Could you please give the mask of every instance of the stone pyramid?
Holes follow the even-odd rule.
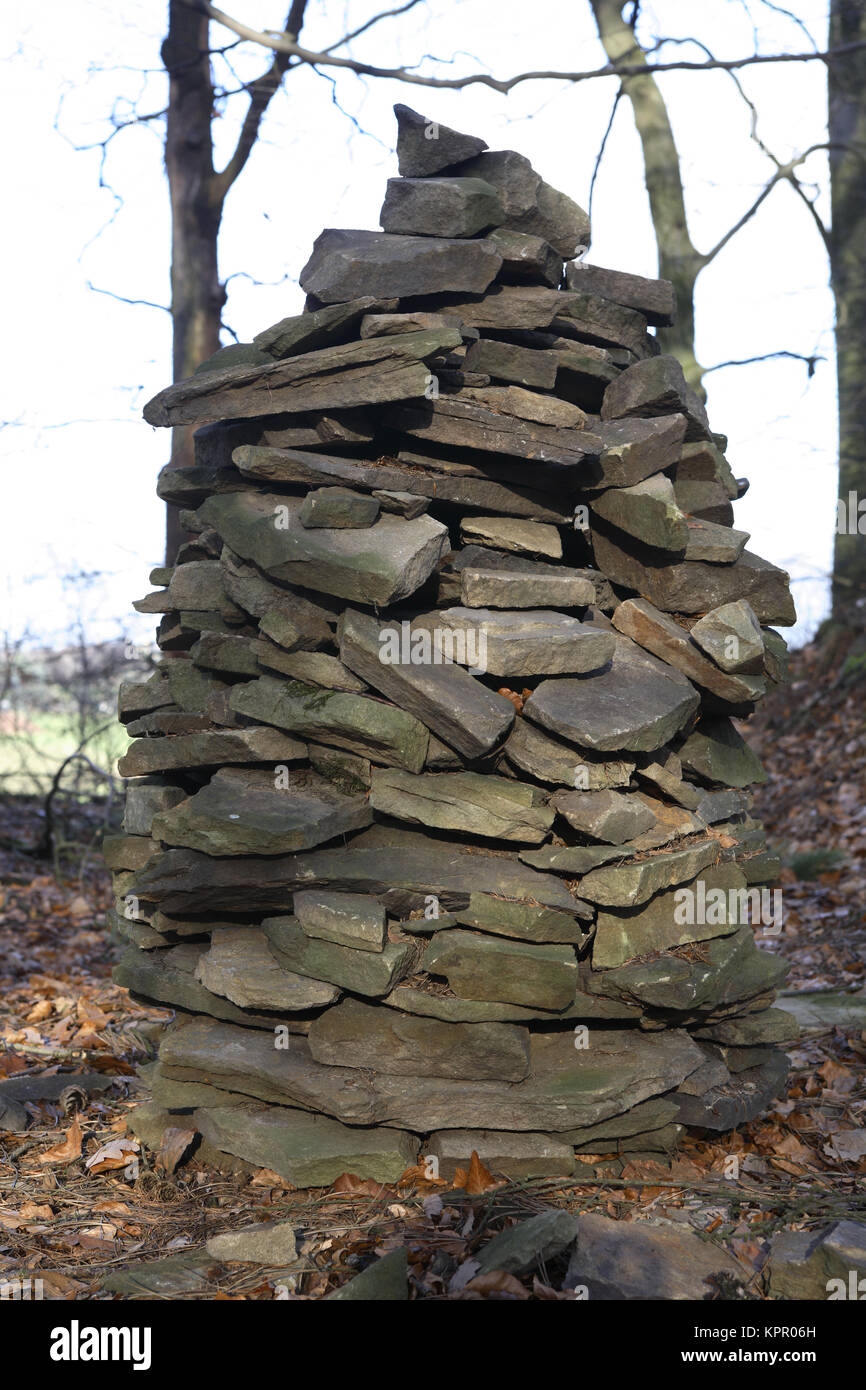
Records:
[[[169,1125],[196,1129],[210,1158],[273,1169],[298,1186],[326,1185],[346,1170],[386,1183],[420,1159],[444,1175],[473,1150],[507,1176],[570,1174],[577,1154],[668,1153],[686,1126],[725,1131],[755,1115],[784,1087],[789,1016],[771,1006],[784,966],[755,940],[779,930],[772,884],[779,868],[751,811],[750,787],[765,775],[735,724],[784,673],[785,643],[773,627],[795,621],[786,573],[745,549],[749,536],[732,525],[738,487],[701,400],[649,330],[673,322],[671,285],[586,263],[587,215],[540,178],[526,159],[397,107],[399,178],[389,179],[379,231],[325,230],[300,276],[306,310],[215,356],[146,406],[151,425],[197,425],[195,467],[161,472],[158,495],[181,508],[191,538],[137,609],[158,614],[162,664],[148,681],[121,688],[120,717],[134,741],[119,765],[128,787],[124,833],[105,844],[116,879],[115,931],[127,944],[115,977],[140,997],[175,1009],[136,1125],[150,1143]]]

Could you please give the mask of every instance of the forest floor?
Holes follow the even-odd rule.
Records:
[[[866,731],[863,677],[848,684],[843,652],[831,660],[815,645],[794,655],[791,684],[774,695],[747,732],[771,773],[756,800],[772,846],[783,855],[784,931],[764,946],[786,957],[804,1031],[791,1056],[788,1096],[740,1131],[707,1137],[689,1135],[672,1162],[585,1157],[575,1179],[504,1184],[475,1161],[452,1183],[428,1181],[418,1169],[390,1188],[345,1175],[326,1191],[296,1191],[274,1173],[226,1175],[184,1155],[192,1136],[179,1130],[159,1156],[140,1151],[127,1126],[129,1111],[148,1095],[135,1067],[149,1058],[169,1012],[136,1004],[111,979],[113,949],[102,924],[110,899],[109,876],[93,853],[68,874],[11,847],[0,852],[0,1077],[33,1078],[35,1097],[52,1076],[55,1099],[24,1101],[30,1124],[21,1133],[0,1133],[0,1282],[38,1278],[45,1299],[82,1300],[151,1296],[188,1299],[320,1299],[391,1249],[408,1245],[411,1297],[433,1299],[571,1299],[557,1259],[521,1279],[501,1272],[474,1277],[476,1253],[494,1233],[552,1206],[632,1221],[660,1215],[685,1224],[736,1256],[743,1268],[742,1289],[717,1288],[715,1297],[765,1297],[761,1276],[771,1235],[783,1229],[816,1229],[843,1217],[866,1222],[862,1133],[866,1118]],[[165,1273],[158,1293],[150,1293],[145,1263],[199,1251],[214,1233],[276,1219],[291,1221],[298,1234],[298,1259],[289,1272],[215,1261]],[[12,798],[0,818],[2,843],[35,843],[41,828],[38,803]],[[107,1088],[90,1096],[75,1089],[75,1074],[99,1072]],[[738,1179],[730,1181],[732,1154],[738,1159]],[[103,1282],[126,1275],[111,1293]]]

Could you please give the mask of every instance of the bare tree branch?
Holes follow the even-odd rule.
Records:
[[[157,303],[143,299],[129,298],[107,289],[96,286],[88,279],[86,283],[88,290],[105,295],[125,304],[150,307],[164,312],[171,313],[170,306]]]
[[[257,140],[262,120],[271,101],[282,84],[283,78],[290,65],[290,56],[284,52],[276,52],[270,67],[258,78],[248,85],[249,103],[234,152],[223,170],[215,174],[211,183],[212,196],[220,204],[246,164]],[[293,0],[286,22],[285,36],[295,42],[302,27],[307,0]]]
[[[704,369],[704,374],[727,367],[749,365],[777,358],[789,358],[803,362],[807,367],[807,374],[809,378],[813,377],[818,362],[827,360],[820,354],[807,355],[787,350],[779,350],[773,352],[741,359],[734,359],[718,363]]]
[[[701,62],[682,60],[651,64],[607,64],[599,68],[579,71],[555,70],[527,71],[501,80],[486,73],[475,73],[453,78],[438,77],[417,73],[406,67],[384,68],[347,57],[335,56],[330,49],[318,52],[304,48],[288,34],[257,30],[240,22],[205,0],[183,0],[189,5],[244,39],[311,65],[343,68],[358,75],[389,79],[436,89],[461,90],[472,85],[483,85],[504,94],[526,81],[564,81],[574,84],[597,78],[615,76],[642,76],[649,72],[726,70],[731,71],[749,66],[821,60],[827,63],[866,47],[866,42],[858,42],[819,52],[768,54],[757,53],[734,59],[711,59]]]
[[[408,0],[403,5],[388,11],[383,12],[371,18],[358,28],[350,32],[323,51],[330,54],[359,36],[381,21],[385,19],[401,15],[414,8],[422,0]]]

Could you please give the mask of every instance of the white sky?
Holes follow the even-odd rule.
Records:
[[[159,122],[123,130],[109,144],[100,187],[100,150],[75,150],[106,137],[108,113],[157,112],[166,102],[159,52],[167,8],[163,0],[43,0],[35,7],[18,2],[0,16],[0,121],[7,135],[4,165],[4,317],[0,446],[3,462],[1,630],[59,639],[79,606],[91,641],[123,633],[141,641],[152,636],[152,620],[135,616],[129,602],[147,592],[149,567],[161,562],[164,519],[153,483],[169,452],[168,432],[152,430],[141,421],[141,405],[171,379],[169,315],[93,292],[87,282],[129,299],[168,303],[169,219]],[[506,98],[481,87],[442,93],[341,74],[335,81],[299,68],[272,104],[261,141],[228,200],[221,245],[221,275],[231,278],[225,318],[242,341],[302,305],[296,277],[323,226],[376,227],[386,178],[395,174],[393,101],[402,100],[432,117],[527,155],[546,178],[586,206],[593,165],[615,93],[613,82],[523,84]],[[728,434],[733,472],[751,478],[751,490],[736,507],[736,525],[753,533],[750,548],[791,570],[800,618],[793,640],[803,641],[825,613],[836,499],[835,375],[826,253],[807,210],[789,187],[780,186],[700,279],[697,298],[698,356],[705,365],[783,349],[826,357],[810,382],[802,363],[783,359],[713,372],[706,379],[712,428]],[[604,61],[587,0],[431,0],[405,16],[386,21],[354,44],[352,55],[387,66],[435,55],[449,74],[485,69],[501,76],[532,68],[594,68]],[[749,137],[749,112],[728,74],[669,74],[662,81],[682,160],[691,232],[699,249],[711,247],[752,201],[773,170]],[[622,101],[594,192],[592,262],[652,276],[656,262],[639,149],[628,102]],[[687,38],[699,18],[701,39],[718,57],[754,51],[789,51],[810,46],[790,21],[759,0],[660,0],[642,7],[644,31]],[[826,139],[825,69],[815,62],[745,69],[740,81],[760,112],[759,133],[782,160]],[[311,0],[304,42],[322,48],[389,4]],[[224,0],[224,9],[253,26],[281,28],[288,5],[271,0]],[[826,0],[789,0],[821,47],[826,37]],[[225,162],[245,99],[238,97],[217,126],[217,163]],[[827,221],[826,162],[819,152],[800,171],[821,193],[818,205]],[[263,53],[239,48],[228,56],[245,79],[263,66]],[[62,576],[90,573],[83,598]],[[675,46],[663,55],[701,58],[697,48]],[[214,47],[234,37],[213,25]]]

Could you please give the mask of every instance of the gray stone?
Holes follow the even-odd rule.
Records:
[[[513,518],[481,516],[461,519],[461,539],[466,543],[473,542],[506,551],[533,556],[540,556],[556,560],[562,558],[562,542],[559,532],[555,527]]]
[[[543,946],[484,936],[461,930],[450,930],[437,934],[427,948],[420,967],[429,973],[445,976],[457,997],[544,1007],[553,1011],[565,1008],[573,1001],[577,984],[577,963],[573,949],[567,946]]]
[[[733,564],[740,558],[750,537],[750,533],[738,530],[726,525],[720,525],[713,521],[690,516],[688,523],[688,537],[684,557],[688,561],[702,561],[718,564]]]
[[[760,678],[726,673],[704,655],[682,626],[645,599],[633,599],[620,604],[614,612],[612,620],[615,627],[643,648],[683,673],[696,685],[731,704],[747,704],[761,697],[766,686]]]
[[[552,390],[555,385],[559,363],[556,355],[550,352],[538,351],[510,343],[487,339],[481,339],[470,345],[466,355],[465,364],[466,370],[485,373],[496,379],[512,382],[522,386]]]
[[[300,285],[307,293],[326,303],[344,302],[364,291],[378,296],[393,295],[402,298],[449,293],[483,294],[501,267],[502,259],[495,247],[484,240],[393,235],[385,232],[327,229],[316,239],[311,257],[300,273]],[[328,400],[322,404],[353,404],[362,402]],[[367,341],[385,342],[389,339],[374,339]]]
[[[441,501],[545,521],[567,521],[568,517],[554,505],[554,499],[523,486],[519,478],[515,487],[494,480],[466,464],[460,472],[445,460],[415,456],[410,460],[402,453],[400,459],[412,465],[369,463],[356,459],[316,455],[297,450],[245,447],[235,450],[238,469],[246,475],[271,481],[315,485],[345,482],[358,489],[367,488],[379,495],[383,488],[421,498]]]
[[[282,774],[277,770],[222,769],[193,796],[153,818],[153,834],[165,844],[182,846],[212,855],[281,854],[309,848],[371,823],[372,813],[364,797],[347,797],[308,770]]]
[[[432,1134],[424,1147],[424,1154],[437,1160],[438,1177],[452,1181],[458,1167],[467,1169],[474,1150],[486,1167],[496,1174],[517,1181],[534,1178],[569,1177],[574,1173],[574,1152],[570,1144],[549,1134],[482,1130],[456,1130],[440,1130]]]
[[[625,272],[613,270],[590,264],[582,259],[566,266],[566,287],[575,290],[584,289],[592,293],[638,311],[654,326],[671,326],[676,319],[676,294],[671,282],[661,279],[651,279]]]
[[[767,1291],[771,1297],[792,1300],[819,1300],[862,1299],[862,1280],[866,1272],[866,1225],[860,1222],[842,1220],[818,1230],[783,1231],[772,1237],[765,1275]]]
[[[313,490],[305,497],[297,517],[303,527],[312,528],[320,527],[353,529],[371,527],[379,516],[380,504],[372,497],[339,487],[331,487]]]
[[[375,525],[359,530],[321,531],[301,525],[300,515],[303,504],[299,498],[284,495],[248,492],[210,496],[199,512],[216,529],[233,550],[281,580],[356,601],[385,605],[412,594],[431,574],[447,549],[447,528],[425,515],[412,520],[388,514],[380,516]]]
[[[103,1278],[101,1286],[105,1291],[137,1300],[162,1299],[174,1299],[184,1294],[201,1294],[209,1288],[208,1273],[214,1259],[204,1249],[194,1249],[156,1260],[129,1263],[122,1269],[113,1271]]]
[[[227,999],[207,989],[196,977],[197,964],[208,947],[201,944],[185,944],[146,952],[133,948],[126,950],[112,971],[114,981],[140,996],[190,1012],[206,1014],[212,1017],[254,1028],[273,1028],[273,1019],[239,1007]],[[300,1012],[311,1007],[304,983],[299,988],[297,1008]]]
[[[326,689],[354,693],[363,693],[369,688],[335,657],[327,653],[298,650],[289,652],[269,641],[255,641],[253,647],[259,667],[271,671],[276,671],[308,686],[313,685]]]
[[[691,533],[686,518],[677,505],[673,485],[664,474],[656,474],[630,487],[609,489],[592,500],[592,511],[614,526],[647,544],[668,551],[686,553]]]
[[[326,1187],[347,1171],[360,1178],[385,1183],[394,1183],[415,1160],[418,1144],[416,1137],[399,1129],[349,1127],[328,1116],[285,1107],[249,1104],[240,1106],[211,1106],[195,1111],[194,1123],[212,1145],[277,1173],[298,1187]]]
[[[515,781],[469,772],[414,775],[406,772],[387,769],[373,769],[370,803],[373,810],[398,819],[439,829],[459,830],[469,834],[537,845],[544,840],[553,823],[554,812],[543,805],[544,795],[538,788]]]
[[[230,707],[243,714],[351,752],[403,767],[411,771],[420,771],[427,753],[428,732],[409,711],[368,696],[342,691],[328,691],[293,681],[287,682],[266,676],[233,688]]]
[[[586,942],[587,920],[593,914],[589,906],[575,899],[574,904],[575,916],[553,908],[472,893],[467,908],[456,908],[453,915],[456,922],[493,935],[501,935],[529,942],[544,944],[565,943],[581,947]],[[421,929],[436,924],[423,922],[405,924],[407,929],[414,927]]]
[[[319,1063],[406,1076],[439,1076],[462,1080],[496,1080],[520,1082],[529,1072],[529,1030],[498,1022],[461,1024],[409,1015],[347,999],[342,1004],[327,1010],[311,1025],[308,1038],[311,1055]]]
[[[703,947],[700,957],[692,960],[667,954],[645,962],[637,960],[616,968],[594,973],[589,982],[590,987],[607,995],[626,999],[652,1008],[690,1013],[696,1010],[711,1010],[763,995],[777,986],[787,971],[786,963],[756,948],[751,927],[746,926],[729,935],[708,940]],[[684,1122],[717,1127],[711,1120],[698,1119],[699,1107],[695,1104],[690,1115],[683,1115]],[[730,1124],[740,1123],[744,1115],[738,1114]],[[709,1116],[711,1101],[703,1108]]]
[[[503,258],[503,264],[500,278],[505,281],[537,283],[557,289],[562,279],[563,260],[559,253],[541,237],[503,227],[498,227],[487,236]]]
[[[179,1080],[202,1080],[261,1099],[323,1111],[353,1126],[380,1124],[425,1133],[444,1128],[515,1129],[554,1133],[595,1124],[621,1111],[625,1095],[633,1105],[672,1090],[705,1060],[699,1048],[683,1031],[670,1029],[646,1034],[602,1028],[594,1031],[591,1048],[575,1050],[572,1030],[536,1033],[531,1038],[531,1073],[524,1082],[456,1081],[447,1078],[401,1077],[317,1064],[310,1055],[304,1038],[297,1038],[287,1050],[278,1052],[268,1034],[197,1018],[168,1034],[161,1047],[161,1064],[167,1075]]]
[[[259,674],[259,667],[256,656],[255,644],[249,636],[205,632],[190,650],[191,659],[197,666],[231,675],[243,675],[250,676]]]
[[[468,238],[488,228],[497,226],[504,220],[505,214],[495,189],[483,180],[478,178],[445,176],[436,178],[397,178],[388,180],[386,195],[380,214],[380,224],[385,232],[410,235],[449,238]]]
[[[223,1262],[249,1262],[272,1267],[282,1267],[290,1265],[297,1257],[295,1230],[291,1223],[283,1221],[257,1224],[253,1226],[237,1228],[212,1236],[207,1242],[206,1249],[209,1255]]]
[[[611,790],[587,791],[558,791],[551,799],[551,804],[570,826],[590,839],[621,846],[655,824],[655,818],[651,810],[638,797]]]
[[[591,581],[581,576],[568,574],[526,575],[516,571],[474,569],[468,568],[461,572],[461,598],[464,605],[474,608],[519,609],[584,607],[594,602],[595,591]]]
[[[597,455],[601,447],[599,439],[585,431],[537,423],[484,408],[470,400],[443,394],[425,401],[424,405],[394,405],[381,417],[389,427],[417,437],[425,442],[515,457],[534,462],[561,465],[578,470],[575,481],[582,481],[588,459]],[[520,481],[526,483],[526,473],[524,469]]]
[[[699,697],[689,682],[679,674],[631,644],[617,644],[610,666],[600,673],[581,679],[543,680],[523,707],[525,717],[575,744],[598,752],[649,751],[657,750],[690,722],[699,705]]]
[[[623,1001],[578,991],[572,1004],[566,1009],[555,1012],[537,1007],[527,1007],[495,1001],[466,1000],[401,983],[395,990],[380,1001],[383,1005],[408,1013],[455,1023],[475,1023],[495,1021],[518,1022],[537,1020],[570,1020],[616,1022],[639,1019],[640,1009]],[[671,1114],[677,1114],[675,1106]]]
[[[742,1286],[749,1286],[754,1271],[738,1261],[722,1247],[705,1240],[679,1222],[615,1220],[595,1213],[584,1213],[578,1218],[576,1247],[571,1257],[565,1283],[568,1288],[585,1287],[590,1301],[622,1301],[634,1299],[652,1301],[703,1300],[718,1293],[719,1285],[712,1276],[722,1275]]]
[[[712,610],[691,626],[690,636],[724,672],[758,674],[764,667],[765,647],[760,625],[748,602],[742,598]]]
[[[679,1119],[683,1124],[721,1133],[752,1121],[762,1114],[773,1100],[784,1096],[787,1089],[788,1059],[784,1054],[770,1049],[764,1063],[740,1071],[725,1083],[713,1086],[699,1095],[689,1095],[680,1090],[677,1094]]]
[[[226,730],[135,740],[118,762],[118,771],[122,777],[133,777],[157,772],[236,764],[268,763],[273,764],[298,762],[306,756],[305,744],[275,730],[256,727],[248,729]]]
[[[257,335],[253,341],[258,349],[277,359],[312,351],[355,336],[355,330],[364,317],[385,310],[389,302],[368,296],[356,300],[285,318]]]
[[[600,760],[559,741],[523,718],[517,718],[504,747],[504,756],[510,765],[544,782],[589,791],[628,786],[635,767],[634,761],[623,759]]]
[[[142,900],[157,902],[163,912],[179,917],[228,912],[287,911],[293,892],[315,888],[375,894],[388,906],[399,901],[399,912],[422,907],[431,894],[439,898],[442,911],[466,907],[473,892],[576,912],[575,898],[557,878],[528,868],[512,852],[491,851],[390,826],[376,825],[354,837],[346,848],[321,849],[279,858],[240,858],[216,860],[189,850],[169,850],[135,876],[135,892]]]
[[[551,1260],[572,1245],[578,1233],[578,1219],[568,1211],[552,1209],[541,1212],[502,1231],[481,1247],[478,1253],[479,1274],[485,1274],[495,1270],[501,1270],[514,1275],[525,1273]]]
[[[211,992],[226,997],[242,1008],[297,1012],[315,1009],[334,1003],[340,993],[334,986],[284,970],[275,959],[263,932],[256,926],[218,927],[212,932],[209,948],[198,958],[195,974],[200,983]]]
[[[727,718],[713,718],[705,716],[679,750],[683,768],[706,783],[738,788],[766,781],[767,775],[758,757]]]
[[[514,416],[518,419],[565,429],[584,430],[587,418],[584,410],[572,403],[555,396],[513,384],[509,385],[464,386],[459,393],[459,401],[479,406],[494,413]]]
[[[400,175],[407,178],[422,178],[478,155],[488,147],[480,138],[464,134],[440,123],[432,120],[399,102],[393,107],[397,122],[397,155]]]
[[[295,917],[274,917],[263,920],[262,929],[279,964],[292,971],[345,988],[362,995],[377,997],[388,993],[410,969],[416,953],[413,944],[388,943],[381,952],[372,952],[368,949],[358,950],[318,938],[308,937]]]
[[[581,247],[588,246],[590,241],[590,222],[587,213],[569,197],[542,180],[537,187],[535,207],[527,212],[508,218],[507,225],[514,228],[540,237],[547,242],[565,259],[571,259]]]
[[[658,854],[645,859],[622,864],[614,867],[602,866],[592,870],[581,879],[580,893],[592,902],[607,907],[635,907],[647,901],[656,893],[664,889],[693,879],[702,869],[716,862],[719,852],[716,840],[708,840],[683,849]]]
[[[495,188],[510,223],[524,214],[531,214],[536,209],[538,191],[541,179],[525,156],[515,151],[488,151],[485,146],[485,151],[465,160],[461,165],[460,174],[483,179]]]
[[[601,846],[597,845],[559,846],[550,845],[539,850],[521,851],[521,858],[528,864],[543,871],[551,871],[564,874],[581,876],[606,863],[622,860],[633,853],[631,846]]]
[[[601,670],[613,656],[614,640],[610,635],[567,615],[552,610],[530,610],[508,611],[455,607],[441,609],[414,619],[413,630],[426,629],[442,642],[444,633],[467,635],[462,654],[452,636],[445,647],[460,663],[496,676],[511,677],[545,674],[575,674]]]
[[[629,487],[669,466],[680,452],[687,422],[683,414],[671,414],[649,419],[633,418],[602,421],[592,430],[601,439],[603,447],[598,460],[589,466],[588,475],[594,485],[601,487]],[[677,501],[683,511],[692,511],[677,495]]]
[[[734,564],[721,565],[695,561],[659,562],[658,553],[642,549],[637,542],[631,541],[628,548],[621,543],[621,532],[616,539],[596,525],[591,533],[596,564],[613,583],[637,592],[663,611],[684,614],[701,614],[732,600],[743,598],[747,600],[762,623],[793,624],[796,616],[786,572],[746,550]]]
[[[706,410],[699,396],[686,382],[682,368],[675,357],[661,354],[637,363],[625,370],[606,390],[601,412],[603,420],[610,420],[631,416],[648,417],[681,413],[687,418],[686,440],[709,439],[710,433]]]
[[[325,1296],[326,1301],[409,1301],[408,1266],[408,1250],[402,1246],[375,1260],[360,1273],[338,1288]]]
[[[461,666],[450,660],[435,661],[444,654],[434,651],[429,632],[422,629],[415,635],[412,626],[390,624],[348,609],[340,628],[340,660],[378,691],[420,721],[465,757],[481,757],[502,739],[514,720],[514,705],[503,697],[491,692]],[[419,665],[412,661],[412,654],[430,658]],[[413,772],[421,767],[405,765]]]
[[[386,941],[386,913],[374,896],[360,894],[342,894],[317,891],[303,891],[294,894],[293,911],[306,935],[358,950],[382,952]]]
[[[423,514],[427,509],[429,504],[426,498],[417,496],[409,492],[398,490],[374,489],[372,495],[380,504],[382,510],[412,519]]]
[[[643,905],[631,912],[599,910],[596,921],[596,931],[592,948],[592,964],[594,969],[617,968],[630,960],[691,943],[733,933],[740,924],[736,901],[732,912],[729,889],[739,890],[745,886],[744,875],[735,864],[721,864],[703,869],[701,876],[705,894],[720,889],[727,897],[727,902],[720,912],[713,911],[713,917],[720,917],[721,921],[680,923],[677,916],[678,890],[660,892]],[[689,887],[697,893],[696,882]]]
[[[188,378],[161,391],[143,408],[146,421],[153,425],[199,424],[219,419],[246,419],[279,413],[351,408],[388,400],[410,399],[424,394],[430,376],[425,363],[442,351],[460,345],[461,335],[455,327],[374,339],[333,346],[275,361],[266,366],[237,366]],[[384,238],[401,242],[418,242],[429,247],[462,248],[464,257],[474,258],[475,280],[493,275],[501,262],[497,253],[483,242],[445,242],[419,238]],[[323,233],[318,242],[326,244],[328,238],[377,238],[378,233]],[[447,251],[441,258],[448,265]]]

